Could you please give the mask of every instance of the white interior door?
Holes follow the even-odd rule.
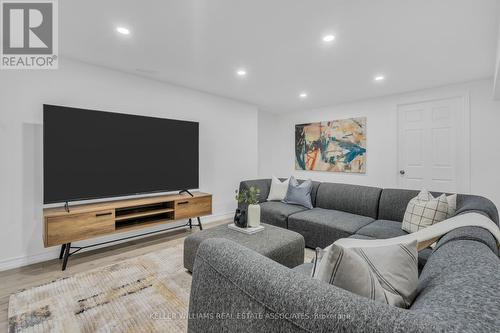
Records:
[[[398,148],[399,168],[399,186],[402,188],[437,191],[454,193],[458,192],[465,193],[469,192],[469,157],[468,114],[465,109],[464,97],[453,98],[401,105],[398,106],[398,126],[399,136]]]

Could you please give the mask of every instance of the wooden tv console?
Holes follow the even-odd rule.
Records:
[[[45,247],[61,245],[61,250],[59,259],[63,259],[62,270],[65,270],[69,256],[85,248],[106,244],[139,236],[161,232],[181,227],[193,226],[192,219],[197,217],[199,229],[202,229],[200,217],[212,214],[212,195],[200,192],[194,192],[191,194],[178,194],[157,196],[134,199],[119,200],[71,206],[68,211],[65,207],[49,208],[44,209],[44,233],[43,237]],[[108,235],[160,225],[167,225],[176,221],[188,219],[186,224],[143,234],[86,246],[71,246],[72,242]],[[76,250],[71,252],[71,248]]]

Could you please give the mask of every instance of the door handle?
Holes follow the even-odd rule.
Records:
[[[405,170],[401,170],[398,172],[402,175],[405,175]]]

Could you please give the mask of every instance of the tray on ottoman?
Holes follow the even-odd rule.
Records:
[[[197,249],[203,240],[214,238],[222,238],[230,240],[255,251],[287,267],[292,268],[301,264],[304,262],[304,256],[305,242],[303,236],[295,232],[285,229],[266,224],[262,224],[265,228],[260,232],[249,235],[228,228],[227,223],[223,225],[197,232],[187,237],[184,242],[184,266],[188,271],[192,272]]]

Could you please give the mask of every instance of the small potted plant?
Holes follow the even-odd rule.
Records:
[[[259,189],[252,186],[248,190],[244,190],[239,192],[236,189],[236,197],[235,197],[239,204],[242,204],[247,207],[247,211],[243,208],[237,208],[234,221],[236,225],[243,228],[248,227],[256,227],[260,225],[260,205],[258,205],[260,193]]]

